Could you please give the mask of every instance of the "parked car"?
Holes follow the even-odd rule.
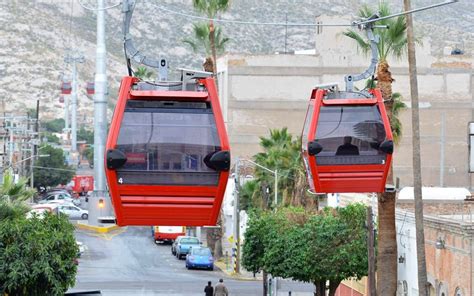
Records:
[[[26,218],[29,219],[33,218],[33,216],[37,216],[39,219],[43,219],[45,214],[48,213],[56,214],[58,213],[57,204],[40,204],[38,205],[34,205],[32,206],[30,211],[26,213]]]
[[[203,268],[211,270],[215,269],[214,268],[214,259],[212,255],[211,250],[207,247],[196,247],[194,246],[190,248],[189,252],[186,256],[186,267],[187,269],[196,268]]]
[[[58,211],[66,215],[70,218],[74,218],[88,219],[88,211],[86,210],[84,210],[74,205],[70,205],[60,204],[62,205],[58,205]]]
[[[187,236],[183,236],[178,240],[175,250],[177,259],[181,259],[181,257],[186,256],[188,253],[190,248],[193,247],[200,246],[200,242],[198,238],[197,237]]]
[[[178,236],[174,241],[171,246],[171,251],[172,255],[176,256],[176,247],[178,243],[180,238],[184,237],[186,236]]]
[[[64,191],[54,191],[46,194],[44,196],[39,202],[41,204],[47,203],[51,203],[53,201],[67,201],[74,204],[75,205],[80,205],[80,199],[73,198],[70,194]]]

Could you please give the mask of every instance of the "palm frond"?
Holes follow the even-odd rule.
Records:
[[[350,38],[351,38],[357,42],[358,48],[360,48],[364,54],[368,53],[370,49],[370,44],[358,33],[353,30],[348,30],[342,33],[346,36]]]

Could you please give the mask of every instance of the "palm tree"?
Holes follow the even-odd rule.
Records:
[[[145,67],[141,66],[139,66],[134,73],[134,76],[141,79],[150,79],[153,77],[154,73],[154,72]]]
[[[206,61],[204,64],[204,70],[216,74],[216,69],[214,69],[214,61],[215,59],[214,52],[217,54],[222,54],[225,50],[226,43],[231,39],[223,36],[221,28],[216,26],[215,25],[213,33],[214,39],[214,48],[211,42],[211,28],[209,23],[204,23],[203,22],[199,23],[193,24],[193,31],[194,35],[193,38],[187,38],[182,41],[186,43],[191,46],[194,52],[198,52],[202,48],[204,49],[206,56]]]
[[[254,156],[255,162],[263,166],[277,171],[278,177],[278,192],[280,192],[281,200],[280,204],[284,205],[301,206],[312,208],[315,206],[314,199],[306,195],[307,181],[300,151],[301,143],[301,138],[293,139],[292,135],[288,133],[287,128],[270,130],[270,138],[260,137],[260,145],[263,151]],[[256,167],[256,181],[260,184],[259,189],[253,198],[267,200],[269,196],[273,196],[275,188],[271,185],[274,183],[273,176]]]
[[[27,182],[28,182],[26,178],[20,178],[16,183],[13,176],[10,171],[5,171],[3,177],[3,183],[0,187],[0,221],[7,218],[15,218],[19,217],[23,215],[27,212],[29,208],[24,202],[29,199],[33,196],[35,191],[32,189],[27,187]]]
[[[204,14],[210,19],[214,19],[220,12],[224,12],[229,8],[230,4],[230,0],[193,0],[193,5],[195,9]],[[209,35],[208,33],[209,39],[212,59],[213,65],[213,72],[215,77],[217,74],[216,64],[217,54],[217,31],[212,20],[210,20],[209,23]]]
[[[374,28],[374,35],[379,35],[380,39],[378,45],[379,57],[379,61],[376,72],[377,87],[381,89],[382,94],[391,125],[396,125],[394,130],[398,133],[397,141],[398,141],[401,130],[398,118],[394,119],[398,114],[401,106],[399,99],[394,113],[394,107],[397,96],[394,97],[392,93],[392,82],[394,81],[389,70],[389,64],[387,60],[390,55],[398,58],[402,57],[405,52],[407,45],[406,29],[407,29],[405,17],[401,17],[386,19],[378,22],[377,25],[387,25],[387,29]],[[397,286],[397,249],[395,219],[395,192],[385,192],[378,195],[378,244],[377,261],[378,265],[377,290],[377,295],[395,295]],[[355,40],[360,49],[366,53],[370,50],[370,44],[359,34],[352,30],[348,30],[343,34]],[[380,17],[391,15],[390,9],[387,3],[381,2],[378,8]],[[359,16],[366,18],[374,15],[374,11],[368,6],[364,5],[359,12]],[[387,184],[393,184],[393,170],[391,166],[387,180]]]

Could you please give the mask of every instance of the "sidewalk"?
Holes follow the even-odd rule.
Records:
[[[223,272],[228,276],[234,279],[244,281],[259,281],[263,280],[261,274],[257,274],[254,278],[253,273],[247,271],[241,267],[241,272],[238,274],[234,273],[233,266],[231,261],[230,258],[227,258],[223,257],[218,261],[214,262],[214,266],[221,270]],[[228,262],[225,261],[227,260]]]

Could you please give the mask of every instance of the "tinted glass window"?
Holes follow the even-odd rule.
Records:
[[[380,112],[377,106],[322,106],[320,112],[317,127],[316,138],[324,149],[315,157],[319,165],[331,165],[370,164],[384,164],[386,155],[381,151],[378,148],[385,139],[386,135]]]
[[[206,248],[198,248],[196,249],[192,249],[192,253],[193,255],[202,256],[211,256],[211,252],[210,249]]]
[[[181,244],[199,244],[199,240],[196,238],[182,238],[180,241]]]
[[[119,183],[126,184],[201,185],[213,185],[217,184],[219,173],[206,166],[204,160],[215,152],[221,150],[215,120],[210,106],[204,103],[187,103],[171,102],[167,105],[162,102],[156,102],[156,105],[149,105],[154,102],[140,105],[136,101],[128,103],[122,122],[117,144],[117,149],[123,151],[127,157],[127,163],[117,171]]]

